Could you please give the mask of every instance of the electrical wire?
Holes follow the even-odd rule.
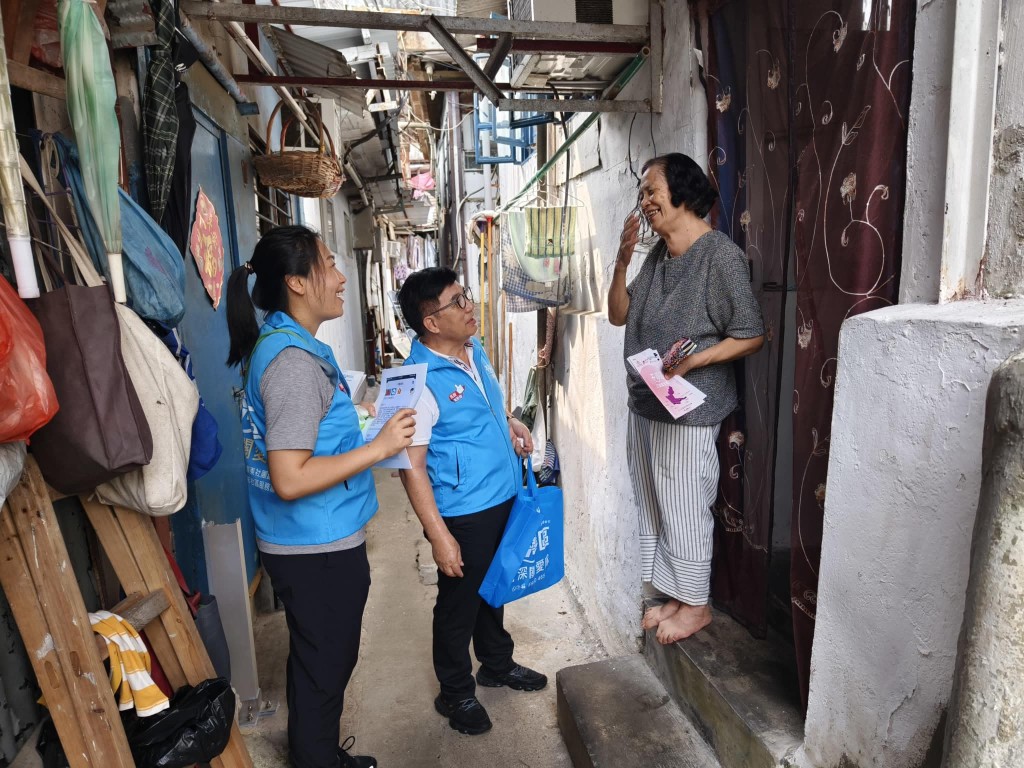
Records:
[[[630,123],[627,140],[627,161],[629,165],[629,169],[636,182],[639,184],[640,178],[633,166],[631,138],[633,127],[638,113],[633,113]]]

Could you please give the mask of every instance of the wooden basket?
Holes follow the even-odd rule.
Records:
[[[344,175],[337,158],[332,138],[319,117],[317,123],[320,134],[319,148],[314,149],[296,148],[285,150],[283,145],[288,126],[293,118],[289,118],[282,126],[279,152],[273,153],[271,146],[270,132],[275,117],[283,105],[283,100],[276,105],[267,122],[267,154],[253,158],[253,164],[262,184],[304,197],[317,198],[330,198],[337,193],[344,181]]]

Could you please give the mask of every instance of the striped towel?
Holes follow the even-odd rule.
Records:
[[[108,646],[111,684],[118,702],[119,710],[123,711],[135,708],[139,717],[151,716],[169,708],[169,699],[157,686],[150,675],[152,667],[149,652],[136,630],[121,617],[107,611],[98,611],[89,614],[90,622],[94,631],[105,639]]]

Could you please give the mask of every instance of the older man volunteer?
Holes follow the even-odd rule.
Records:
[[[413,468],[402,472],[402,481],[431,546],[439,572],[438,594],[433,616],[433,662],[441,690],[434,706],[456,730],[468,734],[480,734],[492,728],[487,713],[476,697],[469,648],[471,639],[480,665],[476,680],[482,686],[534,691],[545,688],[547,677],[513,662],[513,639],[503,625],[503,610],[489,607],[477,593],[498,546],[521,481],[520,455],[533,451],[528,428],[505,414],[500,387],[486,354],[473,336],[477,327],[471,295],[458,284],[458,275],[448,268],[430,268],[410,275],[398,295],[404,317],[418,335],[407,363],[427,364],[427,387],[417,406],[417,429],[409,452]]]

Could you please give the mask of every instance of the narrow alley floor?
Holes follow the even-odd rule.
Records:
[[[381,768],[568,768],[572,765],[556,723],[555,673],[561,668],[604,658],[604,652],[562,584],[506,607],[506,624],[516,641],[515,660],[549,675],[549,685],[543,692],[527,693],[505,689],[478,688],[478,696],[495,724],[491,731],[481,736],[467,736],[454,732],[432,706],[438,688],[431,664],[431,614],[437,587],[423,583],[435,571],[430,551],[399,479],[384,471],[375,472],[381,508],[367,530],[372,583],[364,620],[360,660],[348,689],[341,736],[356,735],[355,753],[375,755]],[[287,768],[285,673],[288,639],[284,612],[256,615],[254,629],[260,682],[264,699],[277,702],[281,708],[245,735],[256,768]],[[417,566],[418,555],[425,567]]]

